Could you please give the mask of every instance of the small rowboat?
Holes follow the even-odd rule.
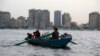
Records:
[[[42,46],[49,47],[59,47],[57,48],[62,47],[66,47],[68,43],[70,43],[72,39],[73,38],[69,35],[64,35],[59,38],[61,39],[34,39],[30,41],[27,41],[29,44]],[[28,39],[30,38],[26,38],[26,40]]]

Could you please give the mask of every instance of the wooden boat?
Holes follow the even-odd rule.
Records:
[[[60,39],[34,39],[30,41],[28,41],[29,44],[42,46],[49,47],[66,47],[68,43],[70,43],[72,39],[73,38],[69,35],[62,35],[64,36],[60,36]],[[28,39],[30,38],[26,38],[26,40]]]

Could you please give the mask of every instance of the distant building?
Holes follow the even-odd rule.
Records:
[[[37,10],[35,14],[35,18],[33,19],[35,19],[34,24],[34,28],[38,29],[39,27],[40,29],[41,21],[41,14],[42,16],[41,12],[43,12],[41,10]]]
[[[0,28],[10,28],[10,22],[11,16],[10,12],[4,12],[0,11]]]
[[[13,16],[10,21],[11,28],[16,28],[16,20]]]
[[[49,27],[50,25],[50,12],[47,10],[36,10],[33,9],[29,10],[29,16],[27,20],[29,23],[29,27],[32,27],[38,29],[38,28],[43,29],[45,29]]]
[[[2,16],[2,11],[0,11],[0,21]]]
[[[53,25],[53,22],[50,22],[50,26],[52,29]]]
[[[28,23],[27,27],[28,25],[28,28],[33,28],[35,23],[35,18],[36,10],[34,9],[30,9],[29,12],[29,17],[27,19]]]
[[[89,14],[89,28],[92,29],[98,29],[100,25],[100,14],[97,12],[93,12]]]
[[[77,23],[75,22],[71,22],[71,27],[72,29],[76,29],[77,27]]]
[[[69,28],[71,27],[71,18],[69,13],[64,13],[62,16],[62,27]]]
[[[98,25],[98,29],[100,30],[100,15],[99,13]]]
[[[28,29],[29,28],[29,24],[30,26],[29,22],[30,24],[29,17],[27,17],[26,21],[26,25]]]
[[[21,16],[19,18],[18,16],[17,22],[18,26],[17,24],[18,28],[25,28],[26,26],[26,22],[25,17]]]
[[[54,14],[54,26],[59,27],[61,27],[61,11],[55,11]]]
[[[42,10],[41,15],[41,20],[40,23],[41,21],[40,26],[42,29],[46,29],[50,27],[50,12],[47,10]]]
[[[25,17],[21,16],[16,19],[13,17],[12,18],[10,24],[11,22],[11,28],[26,28],[26,22]]]
[[[86,24],[82,24],[78,27],[81,29],[88,29],[88,23]]]

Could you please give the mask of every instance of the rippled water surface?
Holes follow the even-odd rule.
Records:
[[[26,36],[27,32],[33,33],[32,32],[35,30],[18,30],[12,29],[14,30],[8,29],[0,29],[0,56],[100,56],[100,31],[80,31],[74,30],[76,31],[70,30],[59,30],[60,34],[64,34],[62,33],[67,32],[73,36],[73,41],[77,43],[77,45],[75,44],[71,44],[73,43],[68,44],[68,48],[66,49],[62,49],[62,48],[60,49],[46,48],[38,46],[33,46],[26,43],[19,46],[11,46],[14,45],[16,43],[18,43],[22,41],[23,41]],[[50,30],[40,30],[40,31],[42,34],[46,32],[53,32]]]

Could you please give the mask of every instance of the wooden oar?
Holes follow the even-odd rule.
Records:
[[[78,44],[72,41],[71,42],[71,43],[76,44]]]
[[[72,43],[77,45],[78,44],[72,41],[69,41]],[[72,39],[72,35],[68,34],[69,35]]]
[[[21,44],[25,43],[29,41],[33,41],[32,40],[34,41],[34,39],[29,39],[27,40],[26,40],[22,42],[16,44],[13,46],[17,46]],[[53,33],[46,35],[36,38],[39,39],[45,37],[46,37],[52,34]]]

